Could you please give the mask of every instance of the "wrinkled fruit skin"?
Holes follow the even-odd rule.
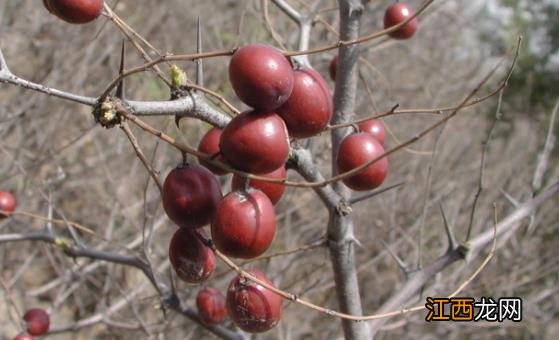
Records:
[[[338,173],[343,173],[353,169],[384,154],[384,149],[380,143],[372,136],[368,133],[364,132],[352,134],[343,139],[338,150],[336,160]],[[388,159],[385,157],[368,166],[363,170],[355,175],[344,179],[343,182],[350,188],[357,191],[371,190],[381,185],[388,173]]]
[[[16,201],[14,195],[9,192],[4,191],[0,191],[0,211],[5,211],[3,212],[11,213],[15,211],[16,205]],[[0,219],[4,217],[6,217],[5,214],[0,213]]]
[[[211,226],[211,231],[212,239],[217,249],[226,255],[231,257],[249,259],[256,257],[265,252],[272,242],[275,234],[276,226],[275,214],[273,206],[269,199],[264,193],[257,189],[249,188],[247,192],[241,191],[233,191],[224,197],[219,204]]]
[[[254,333],[266,332],[275,326],[280,321],[282,310],[282,298],[278,295],[267,289],[247,279],[237,276],[230,283],[227,293],[227,308],[229,316],[238,327],[247,332]],[[254,276],[258,279],[271,285],[271,282],[267,279],[263,273],[257,270],[247,270],[248,273]]]
[[[48,315],[45,310],[38,308],[32,308],[25,313],[23,317],[27,324],[27,331],[30,335],[39,336],[44,334],[48,332],[50,324],[50,319]]]
[[[221,323],[225,319],[226,313],[226,305],[225,298],[222,293],[218,290],[214,288],[205,288],[200,290],[197,296],[196,303],[199,315],[203,322],[207,325],[216,325]]]
[[[253,108],[266,111],[274,110],[285,102],[291,93],[293,86],[293,73],[291,65],[287,58],[274,48],[269,46],[258,44],[253,44],[239,48],[233,55],[230,61],[229,68],[229,75],[230,81],[235,92],[241,101]]]
[[[195,234],[201,231],[182,228],[178,228],[172,238],[169,245],[169,258],[172,266],[180,279],[189,283],[199,283],[205,281],[213,272],[215,268],[215,258],[212,250],[204,245]],[[206,236],[203,232],[201,235]]]
[[[215,159],[225,163],[225,159],[221,156],[219,146],[222,130],[218,128],[212,128],[203,136],[199,143],[198,147],[198,151],[205,153],[205,154],[216,155]],[[217,175],[223,175],[227,174],[227,171],[212,165],[208,162],[200,158],[199,159],[200,164],[207,168],[213,173]]]
[[[82,24],[90,22],[94,20],[101,15],[103,8],[103,0],[44,0],[43,2],[48,11],[66,22],[76,24]]]
[[[176,224],[181,227],[192,228],[198,228],[208,224],[211,220],[218,202],[222,197],[221,188],[219,183],[215,176],[208,170],[202,166],[186,164],[187,165],[181,165],[171,171],[166,178],[163,187],[162,201],[164,209],[169,218]]]
[[[385,129],[384,124],[379,120],[375,119],[372,119],[365,121],[358,124],[359,129],[361,132],[365,132],[369,133],[382,145],[384,145],[385,137]]]
[[[34,340],[34,337],[31,335],[27,333],[22,333],[17,335],[12,339],[15,340]]]
[[[269,198],[273,205],[277,204],[281,198],[285,190],[285,186],[280,184],[263,181],[259,180],[251,179],[249,181],[249,186],[257,189],[263,192]],[[262,174],[259,176],[279,179],[286,179],[286,170],[284,166],[283,166],[269,173]],[[231,185],[232,191],[242,189],[243,180],[239,175],[234,175],[232,181]]]
[[[329,65],[329,73],[330,77],[334,82],[336,79],[336,74],[338,61],[338,57],[337,55],[333,57]]]
[[[393,26],[398,24],[406,20],[410,17],[414,15],[412,8],[408,4],[402,3],[397,3],[388,7],[385,12],[384,21],[384,28],[386,29]],[[399,29],[390,33],[389,32],[389,36],[395,39],[407,39],[413,36],[417,29],[417,18],[415,18],[403,26]]]
[[[287,130],[284,121],[276,114],[272,112],[246,111],[234,117],[224,129],[220,141],[220,149],[223,156],[229,164],[238,169],[255,174],[267,173],[275,170],[284,165],[288,157],[289,151],[289,143]]]
[[[280,115],[285,122],[290,136],[300,138],[306,138],[317,134],[324,130],[331,118],[333,110],[333,101],[327,84],[320,74],[311,68],[304,68],[294,71],[294,85],[289,99],[275,111]]]

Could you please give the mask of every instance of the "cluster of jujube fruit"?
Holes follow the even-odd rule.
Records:
[[[234,117],[224,129],[212,128],[200,139],[198,150],[207,157],[199,157],[199,165],[184,163],[169,172],[163,186],[163,207],[169,218],[179,227],[171,239],[169,250],[170,261],[178,277],[188,283],[200,283],[209,278],[215,267],[214,253],[206,243],[207,237],[201,227],[210,223],[211,239],[215,248],[225,255],[236,258],[251,259],[263,254],[272,243],[276,230],[275,204],[280,200],[285,188],[283,184],[245,178],[237,174],[232,177],[231,192],[223,196],[216,175],[225,175],[228,171],[211,160],[216,160],[231,168],[275,179],[285,179],[290,137],[307,138],[322,132],[330,121],[333,110],[333,102],[327,83],[317,71],[307,67],[295,69],[287,58],[274,48],[259,44],[243,46],[233,54],[229,66],[229,77],[233,88],[239,99],[252,108]],[[198,293],[197,304],[202,322],[211,326],[222,321],[226,310],[231,319],[243,330],[251,332],[265,332],[278,323],[281,315],[282,301],[280,296],[238,275],[230,284],[226,298],[214,288],[205,288]],[[337,159],[340,171],[350,170],[383,153],[384,128],[380,121],[370,120],[360,124],[361,133],[350,135],[342,144]],[[348,186],[361,190],[379,186],[386,175],[387,159],[383,159],[344,181]],[[271,284],[261,271],[249,270],[251,274],[261,280]]]
[[[292,62],[276,49],[266,45],[254,44],[242,47],[235,51],[229,63],[229,78],[234,92],[250,109],[234,117],[224,129],[211,128],[200,141],[197,150],[209,157],[199,157],[199,165],[184,162],[168,173],[163,186],[162,201],[165,212],[178,227],[169,243],[169,260],[179,279],[189,283],[201,283],[208,279],[215,269],[215,255],[210,244],[225,255],[236,258],[251,259],[263,254],[272,243],[276,230],[276,218],[274,206],[281,198],[285,188],[282,184],[259,180],[249,180],[236,174],[232,178],[231,192],[223,196],[220,184],[214,175],[226,175],[230,168],[274,179],[286,179],[286,165],[290,150],[290,138],[308,138],[318,134],[327,128],[333,113],[333,100],[327,84],[320,74],[310,67],[293,67]],[[223,321],[226,314],[242,329],[249,332],[264,332],[275,326],[281,317],[282,301],[280,296],[241,276],[237,276],[231,281],[225,298],[216,288],[205,288],[199,291],[196,302],[201,322],[208,325],[216,325]],[[385,133],[382,122],[372,119],[358,124],[358,129],[343,139],[339,146],[335,161],[339,173],[350,171],[368,162],[377,161],[342,181],[352,190],[368,190],[378,187],[384,180],[389,169],[383,146]],[[103,10],[103,0],[42,0],[48,11],[66,22],[80,24],[95,20]],[[385,11],[384,26],[388,28],[407,20],[413,13],[407,4],[396,3]],[[48,329],[48,315],[32,309],[26,316],[29,332],[18,337],[44,334]],[[417,29],[417,22],[415,18],[389,35],[397,40],[411,37]],[[0,191],[0,210],[10,212],[15,209],[15,199]],[[265,283],[272,284],[261,271],[253,269],[246,271]],[[335,80],[338,60],[336,56],[330,63],[329,71],[331,78]],[[202,227],[211,223],[211,243]]]

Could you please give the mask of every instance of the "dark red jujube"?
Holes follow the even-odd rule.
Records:
[[[349,135],[343,139],[339,146],[336,159],[338,173],[344,173],[354,169],[384,154],[384,148],[373,136],[366,132],[361,132]],[[366,167],[361,171],[354,175],[344,179],[343,182],[350,188],[357,191],[371,190],[381,185],[388,173],[388,159],[384,157],[374,163]]]
[[[278,323],[281,317],[282,311],[282,298],[275,293],[248,279],[237,276],[231,282],[228,289],[226,298],[228,314],[235,324],[244,331],[252,333],[259,333],[268,331]],[[258,270],[252,269],[247,272],[267,284],[272,285],[270,281],[263,273]]]
[[[241,190],[234,191],[225,196],[219,203],[213,220],[211,226],[211,231],[212,239],[217,249],[226,255],[231,257],[248,259],[256,257],[265,252],[272,242],[275,234],[276,226],[275,214],[273,206],[270,200],[262,191],[249,187],[247,191]]]
[[[234,117],[224,129],[221,136],[220,143],[220,149],[223,156],[229,164],[238,169],[255,174],[267,173],[275,170],[284,165],[288,157],[289,151],[289,142],[287,130],[284,121],[276,114],[272,112],[246,111]]]
[[[211,220],[218,202],[222,196],[220,184],[214,175],[208,170],[202,166],[190,164],[185,164],[177,167],[170,172],[166,178],[163,187],[162,200],[164,209],[169,218],[176,224],[181,227],[194,228],[198,228],[208,224]]]
[[[285,122],[290,136],[300,138],[306,138],[317,134],[324,130],[331,118],[333,110],[333,101],[327,84],[320,74],[311,68],[304,68],[294,71],[294,83],[293,90],[288,100],[281,106],[276,111],[282,118]]]

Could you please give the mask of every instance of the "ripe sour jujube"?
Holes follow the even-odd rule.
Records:
[[[226,298],[228,315],[238,327],[247,332],[254,333],[266,332],[275,326],[279,322],[282,312],[282,298],[275,293],[254,282],[242,277],[238,276],[231,281],[228,289]],[[253,269],[246,271],[258,279],[272,286],[272,283],[263,273],[258,270]]]
[[[222,198],[221,187],[217,179],[210,171],[203,167],[198,165],[185,164],[177,167],[170,172],[166,178],[163,186],[162,199],[164,209],[169,218],[176,224],[181,227],[196,228],[202,227],[210,222],[218,202]]]
[[[382,145],[384,145],[385,137],[385,129],[384,125],[380,120],[376,119],[369,119],[358,124],[359,130],[363,132],[366,132],[372,135]]]
[[[288,157],[289,151],[289,143],[287,130],[284,121],[276,114],[272,112],[250,111],[246,111],[234,117],[223,130],[220,141],[220,149],[223,156],[229,164],[238,169],[248,172],[258,174],[267,173],[275,170],[284,165]]]
[[[293,87],[293,72],[290,62],[276,49],[269,46],[258,44],[244,46],[238,49],[233,55],[230,61],[229,68],[229,78],[235,92],[241,101],[253,108],[267,111],[275,109],[281,105],[288,99]]]
[[[6,217],[6,213],[11,213],[15,211],[16,205],[16,200],[12,193],[11,193],[7,191],[0,191],[0,219],[4,217]],[[4,213],[1,211],[6,212]]]
[[[199,283],[205,281],[213,272],[215,268],[215,258],[212,250],[204,245],[196,233],[201,233],[202,238],[206,234],[201,230],[192,230],[184,228],[178,228],[172,238],[169,245],[169,259],[172,266],[180,279],[189,283]]]
[[[306,138],[315,135],[324,130],[331,118],[333,110],[333,105],[332,98],[327,85],[325,81],[320,74],[313,69],[307,67],[294,71],[294,85],[289,99],[275,111],[282,117],[285,122],[290,136],[300,138]]]
[[[384,28],[386,29],[401,23],[405,21],[414,15],[412,8],[408,4],[402,3],[395,3],[387,8],[385,12],[384,21]],[[417,30],[418,23],[417,22],[417,18],[414,18],[398,29],[394,31],[389,33],[389,36],[395,39],[406,39],[410,38],[414,35]]]
[[[337,55],[333,57],[330,62],[329,67],[328,69],[330,78],[334,81],[336,80],[336,76],[338,60],[338,55]]]
[[[262,254],[269,247],[273,240],[276,228],[275,214],[273,206],[270,200],[262,191],[252,188],[245,190],[239,190],[231,192],[220,201],[211,225],[211,231],[212,239],[217,249],[226,255],[231,257],[248,259],[256,257]]]
[[[249,186],[257,189],[262,191],[269,198],[273,205],[277,204],[281,198],[285,190],[285,186],[281,184],[260,180],[255,179],[251,179],[247,181]],[[269,173],[261,174],[259,176],[277,179],[286,179],[286,170],[284,166],[283,166]],[[235,190],[242,189],[244,182],[243,178],[235,174],[233,177],[231,187],[233,191]]]
[[[336,162],[338,173],[345,173],[377,158],[384,154],[384,148],[373,136],[366,132],[362,132],[349,135],[343,139],[339,146],[336,157]],[[344,184],[350,188],[357,191],[362,191],[374,189],[383,183],[388,173],[388,159],[384,157],[369,165],[356,174],[343,179]]]
[[[199,315],[202,321],[207,325],[216,325],[221,323],[224,319],[226,315],[226,305],[225,298],[221,292],[215,288],[211,288],[207,287],[199,291],[196,299],[196,303]]]
[[[92,21],[101,15],[103,8],[103,0],[43,0],[44,5],[49,12],[66,22],[74,24],[84,24]]]
[[[216,160],[223,162],[225,161],[220,153],[219,144],[222,132],[222,130],[218,128],[212,128],[206,132],[200,141],[198,145],[198,151],[207,154],[214,156]],[[205,167],[213,173],[217,175],[223,175],[227,174],[227,171],[211,164],[207,161],[199,157],[199,163]]]
[[[27,331],[30,335],[39,336],[44,334],[48,332],[50,325],[50,318],[47,312],[40,308],[34,308],[27,310],[23,317],[26,323],[27,327]]]

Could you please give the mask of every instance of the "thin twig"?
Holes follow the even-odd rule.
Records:
[[[503,95],[504,90],[501,90],[499,94],[496,112],[488,133],[486,138],[482,144],[483,148],[481,158],[481,162],[479,172],[479,176],[478,187],[474,199],[473,205],[471,210],[469,223],[466,236],[466,243],[470,238],[473,227],[473,223],[477,206],[478,201],[482,191],[484,187],[484,183],[485,165],[490,142],[495,127],[497,123],[501,118],[501,107]]]
[[[136,138],[127,123],[123,122],[120,127],[127,137],[131,144],[136,154],[156,184],[161,194],[163,191],[163,186],[158,176],[158,172],[152,168],[151,164],[145,156]]]
[[[538,158],[538,163],[535,171],[533,180],[532,185],[532,190],[535,194],[540,190],[542,185],[544,176],[546,171],[548,167],[549,159],[554,148],[556,138],[554,132],[556,116],[559,109],[559,97],[552,111],[545,142],[541,152]]]

